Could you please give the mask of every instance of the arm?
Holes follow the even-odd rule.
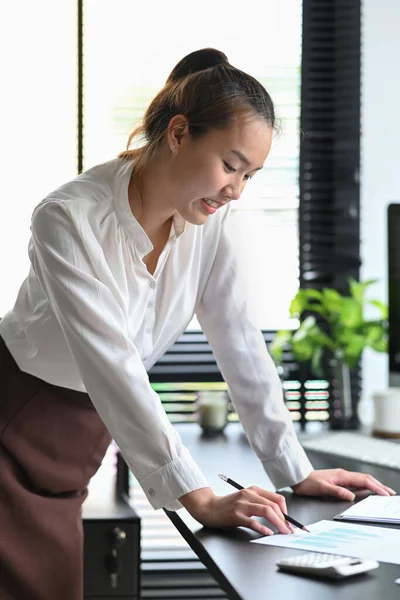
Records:
[[[227,229],[228,211],[223,220],[218,248],[209,278],[197,311],[198,318],[215,354],[217,362],[229,389],[230,396],[252,446],[276,488],[295,484],[305,479],[312,472],[312,467],[297,439],[289,412],[283,402],[281,385],[275,366],[267,351],[261,332],[249,314],[246,295],[235,254]]]
[[[96,276],[93,258],[86,252],[85,245],[71,216],[59,203],[51,201],[41,205],[35,210],[32,220],[32,241],[30,252],[33,267],[48,300],[57,318],[88,393],[97,411],[120,448],[130,468],[137,478],[154,508],[165,506],[175,510],[181,506],[176,500],[182,495],[208,485],[201,471],[181,442],[179,435],[169,422],[158,396],[152,389],[137,349],[125,333],[125,315],[112,293]]]
[[[211,526],[224,526],[245,525],[265,534],[273,533],[270,529],[250,517],[254,515],[267,517],[282,532],[290,532],[281,512],[287,508],[283,496],[254,488],[219,498],[212,492],[199,468],[183,445],[178,434],[169,421],[157,395],[153,390],[137,350],[125,332],[125,316],[111,292],[97,277],[92,262],[96,258],[89,256],[72,218],[59,203],[49,201],[35,210],[32,220],[32,239],[30,254],[33,267],[48,300],[57,318],[90,398],[154,508],[164,507],[174,510],[184,505],[198,522]]]
[[[203,329],[213,348],[220,369],[228,385],[231,398],[251,444],[276,488],[291,486],[296,493],[304,495],[330,495],[346,500],[354,500],[354,494],[347,487],[370,489],[381,495],[393,495],[395,492],[369,475],[350,472],[343,469],[314,470],[297,439],[289,412],[283,402],[281,384],[274,364],[268,353],[261,333],[248,313],[244,287],[240,287],[240,279],[234,251],[223,223],[218,250],[210,276],[198,309],[198,317]]]

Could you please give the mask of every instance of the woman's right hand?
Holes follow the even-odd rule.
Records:
[[[243,526],[251,529],[263,535],[273,535],[273,531],[252,517],[256,516],[265,518],[282,533],[287,534],[293,533],[294,529],[284,518],[283,512],[287,514],[286,502],[284,496],[255,486],[251,486],[237,492],[223,496],[216,496],[209,487],[200,489],[189,493],[179,498],[181,503],[195,519],[205,526],[212,527],[226,527]]]

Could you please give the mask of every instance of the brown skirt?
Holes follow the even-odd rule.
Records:
[[[99,467],[112,439],[87,394],[49,384],[20,370],[0,336],[0,600],[81,600],[83,596],[83,534],[81,516],[81,507],[87,495],[87,484]]]

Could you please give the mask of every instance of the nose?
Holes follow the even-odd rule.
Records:
[[[231,200],[239,200],[240,198],[245,185],[244,182],[239,182],[241,183],[233,184],[231,183],[224,191],[224,195],[225,195]]]
[[[233,189],[230,195],[231,200],[239,200],[242,192],[242,189],[241,189],[237,187],[234,189]]]

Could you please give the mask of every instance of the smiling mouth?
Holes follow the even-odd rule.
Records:
[[[217,208],[220,206],[221,206],[221,204],[210,199],[206,198],[204,198],[204,202],[209,206],[216,209]]]

